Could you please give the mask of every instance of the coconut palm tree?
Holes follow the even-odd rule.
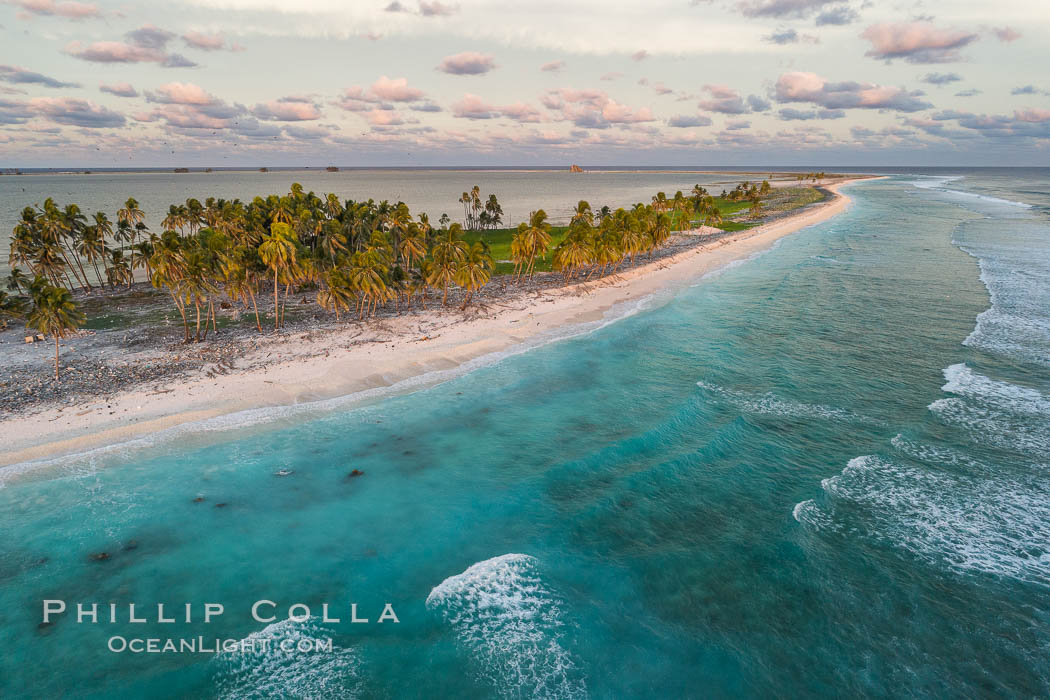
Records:
[[[457,266],[455,272],[455,282],[462,288],[466,290],[466,295],[460,310],[465,310],[471,299],[474,292],[482,287],[489,281],[494,264],[493,259],[486,246],[480,242],[475,242],[467,252],[465,257]]]
[[[49,284],[39,276],[34,282],[31,292],[32,308],[27,317],[27,326],[54,338],[55,346],[54,365],[56,382],[60,377],[59,355],[60,351],[60,341],[76,331],[85,321],[84,314],[80,312],[69,290]]]
[[[274,284],[275,331],[280,329],[283,312],[279,303],[279,283],[284,282],[287,288],[295,279],[297,271],[297,244],[291,226],[286,222],[275,221],[271,226],[271,232],[263,241],[259,248],[259,254],[262,261],[272,272]]]
[[[528,228],[524,232],[526,244],[526,252],[528,256],[527,271],[531,279],[534,273],[535,258],[545,256],[551,244],[551,226],[547,221],[547,215],[543,208],[530,213]]]

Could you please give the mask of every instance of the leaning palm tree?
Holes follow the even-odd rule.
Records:
[[[59,378],[60,365],[59,364],[60,340],[70,335],[85,322],[85,317],[78,309],[69,290],[47,284],[43,278],[39,277],[35,280],[31,295],[33,307],[27,318],[27,327],[35,329],[46,335],[53,336],[55,344],[54,364],[56,382]]]
[[[531,279],[534,272],[535,257],[545,255],[551,243],[551,227],[547,220],[547,215],[543,208],[535,211],[530,215],[529,226],[524,232],[527,248],[528,260],[527,271]]]

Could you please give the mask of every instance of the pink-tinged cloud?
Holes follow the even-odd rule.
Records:
[[[138,93],[130,83],[123,82],[125,83],[101,84],[99,88],[101,92],[112,94],[117,96],[130,98],[138,96]]]
[[[959,50],[977,40],[979,34],[960,30],[951,30],[939,29],[929,22],[919,21],[903,23],[887,23],[872,25],[860,35],[870,42],[872,47],[865,55],[888,61],[899,58],[914,63],[941,63],[961,60]]]
[[[1026,108],[1026,109],[1015,111],[1014,115],[1016,120],[1028,123],[1040,123],[1050,121],[1050,109],[1032,108]]]
[[[56,2],[52,0],[17,0],[13,3],[25,12],[42,16],[57,16],[75,20],[100,17],[102,13],[96,4],[90,3],[85,3],[73,1]]]
[[[505,117],[521,123],[536,123],[542,121],[542,114],[535,108],[527,104],[520,102],[516,102],[512,104],[499,107],[497,109],[501,115]]]
[[[66,46],[65,52],[72,56],[89,62],[106,63],[157,63],[165,67],[195,67],[195,63],[177,54],[170,54],[162,49],[142,46],[120,42],[108,41],[95,42],[87,46],[75,41]]]
[[[649,52],[643,49],[635,52],[631,55],[631,59],[637,62],[643,61],[650,56]]]
[[[1010,43],[1022,37],[1022,33],[1008,26],[994,28],[992,30],[995,35],[1000,41]]]
[[[421,0],[419,3],[419,14],[425,17],[444,17],[451,16],[459,12],[459,7],[455,5],[443,3],[436,0],[426,1],[428,0]]]
[[[557,60],[545,63],[540,67],[540,71],[545,72],[560,72],[565,68],[566,64],[564,60]]]
[[[732,115],[748,113],[749,107],[740,94],[734,89],[722,84],[708,84],[703,89],[710,97],[699,100],[698,105],[703,110]]]
[[[452,113],[454,117],[478,120],[496,118],[498,114],[495,107],[486,103],[479,96],[467,93],[463,98],[452,105]]]
[[[423,92],[415,88],[409,87],[407,79],[403,77],[391,79],[384,75],[379,78],[371,87],[371,93],[380,99],[395,102],[408,102],[417,101],[423,98]]]
[[[403,117],[395,111],[375,109],[366,114],[367,121],[374,126],[393,126],[405,124]]]
[[[183,35],[182,38],[186,45],[193,48],[209,51],[220,50],[225,46],[225,37],[221,34],[207,34],[191,31]]]
[[[443,72],[455,75],[477,75],[487,73],[496,67],[493,56],[476,52],[463,52],[443,58],[437,69]]]
[[[492,105],[487,103],[479,96],[467,93],[463,98],[452,105],[452,113],[454,117],[475,120],[484,120],[502,117],[521,123],[535,123],[543,121],[543,116],[538,110],[531,106],[521,102],[503,106]]]
[[[287,97],[256,105],[252,111],[255,116],[262,120],[293,122],[302,121],[310,121],[319,119],[323,116],[316,104],[306,98]]]
[[[930,103],[920,99],[922,93],[917,91],[907,91],[901,88],[875,85],[868,83],[848,82],[832,83],[817,74],[804,72],[791,72],[780,75],[774,88],[777,101],[782,103],[799,102],[812,103],[831,110],[857,108],[870,109],[887,109],[905,112],[913,112],[931,107]]]
[[[193,105],[198,106],[216,104],[219,100],[199,86],[189,83],[172,82],[158,87],[155,92],[147,93],[147,99],[152,102],[167,104]]]
[[[628,125],[656,121],[650,108],[642,108],[635,110],[612,99],[604,91],[592,89],[574,89],[564,88],[559,90],[550,91],[541,98],[541,103],[549,110],[560,113],[560,119],[571,121],[575,126],[585,129],[606,129],[613,125]]]

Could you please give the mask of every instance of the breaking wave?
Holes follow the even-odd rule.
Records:
[[[339,648],[333,644],[333,651],[302,651],[282,648],[282,641],[292,645],[301,642],[311,646],[325,642],[328,636],[315,617],[302,622],[286,619],[270,625],[245,637],[239,650],[219,654],[214,661],[218,668],[217,688],[219,697],[245,699],[284,697],[333,698],[354,698],[360,695],[359,663],[352,649]]]
[[[462,573],[448,578],[432,590],[426,601],[427,608],[438,611],[453,629],[459,642],[472,656],[480,677],[504,697],[578,698],[587,696],[583,679],[571,655],[564,645],[565,624],[562,618],[561,602],[542,581],[533,558],[523,554],[505,554],[473,565]]]

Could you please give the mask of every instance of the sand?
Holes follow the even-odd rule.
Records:
[[[583,324],[598,322],[651,295],[678,288],[711,271],[770,247],[776,240],[845,211],[850,199],[837,191],[847,180],[827,186],[836,197],[795,214],[605,279],[577,284],[539,294],[531,304],[493,304],[486,313],[467,320],[452,313],[429,318],[417,315],[385,320],[374,329],[367,343],[362,343],[357,331],[337,330],[291,335],[284,342],[266,347],[266,364],[248,356],[228,375],[190,377],[171,384],[163,393],[149,388],[129,391],[108,399],[18,416],[0,422],[0,443],[5,447],[0,466],[80,452],[100,446],[119,443],[179,425],[252,409],[297,404],[348,395],[400,383],[442,370],[454,370],[475,359],[499,354]]]

